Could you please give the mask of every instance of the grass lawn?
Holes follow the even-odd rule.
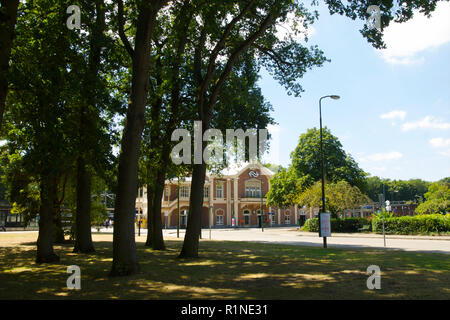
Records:
[[[0,299],[205,299],[450,299],[450,256],[442,254],[420,253],[373,249],[329,249],[274,244],[201,240],[199,259],[176,259],[182,244],[182,239],[166,239],[167,251],[154,251],[144,246],[145,236],[137,237],[137,252],[142,273],[128,277],[108,278],[112,260],[112,234],[93,234],[97,253],[91,255],[73,254],[71,244],[54,246],[61,259],[60,263],[38,265],[34,262],[35,256],[37,233],[24,233],[16,234],[0,233]],[[366,272],[368,265],[378,265],[381,270],[381,290],[367,290],[366,281],[369,276]],[[81,290],[69,290],[66,286],[68,265],[78,265],[81,269]]]

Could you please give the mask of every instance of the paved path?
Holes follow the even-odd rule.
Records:
[[[298,231],[294,228],[265,228],[263,233],[260,228],[226,229],[211,229],[211,240],[249,241],[276,243],[295,245],[312,246],[323,247],[323,239],[318,237],[317,233],[302,232]],[[450,236],[439,236],[434,237],[428,236],[408,236],[386,235],[386,248],[410,251],[417,251],[434,252],[450,254]],[[336,233],[327,239],[328,248],[384,248],[384,241],[382,235],[372,234],[338,234]],[[164,230],[164,237],[176,237],[176,230],[172,229]],[[210,234],[209,229],[202,229],[202,235],[203,239],[209,239]],[[184,230],[180,230],[180,239],[184,238]]]

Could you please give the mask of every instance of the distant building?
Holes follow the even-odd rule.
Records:
[[[260,227],[264,220],[264,227],[275,226],[297,225],[299,221],[306,221],[306,211],[299,210],[297,206],[282,208],[267,206],[266,195],[270,188],[270,180],[274,174],[271,170],[259,164],[246,164],[239,167],[224,170],[220,175],[208,173],[206,175],[201,223],[203,228],[212,227],[233,227],[233,217],[235,225],[239,227]],[[178,180],[166,180],[162,201],[162,210],[161,215],[164,228],[176,228],[178,212]],[[191,178],[187,178],[179,181],[180,227],[185,228],[187,224],[189,205]],[[139,190],[136,202],[136,213],[147,221],[147,200],[146,187]]]

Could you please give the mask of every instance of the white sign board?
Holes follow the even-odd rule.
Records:
[[[321,223],[320,227],[321,233],[321,237],[330,237],[331,235],[331,217],[330,213],[321,213],[320,216]]]

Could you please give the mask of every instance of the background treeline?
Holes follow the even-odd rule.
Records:
[[[352,209],[375,202],[379,202],[379,194],[384,195],[384,200],[397,201],[403,201],[409,204],[417,204],[416,213],[445,213],[450,211],[450,178],[445,178],[435,182],[430,182],[419,179],[401,180],[382,179],[376,176],[371,176],[362,170],[352,156],[345,151],[338,138],[332,134],[326,126],[323,130],[323,147],[326,204],[326,210],[336,217],[347,209]],[[299,143],[291,154],[291,162],[287,168],[269,164],[266,166],[277,172],[271,180],[271,188],[267,194],[269,205],[284,207],[295,205],[318,208],[322,207],[322,202],[320,136],[320,131],[313,127],[299,137]]]

